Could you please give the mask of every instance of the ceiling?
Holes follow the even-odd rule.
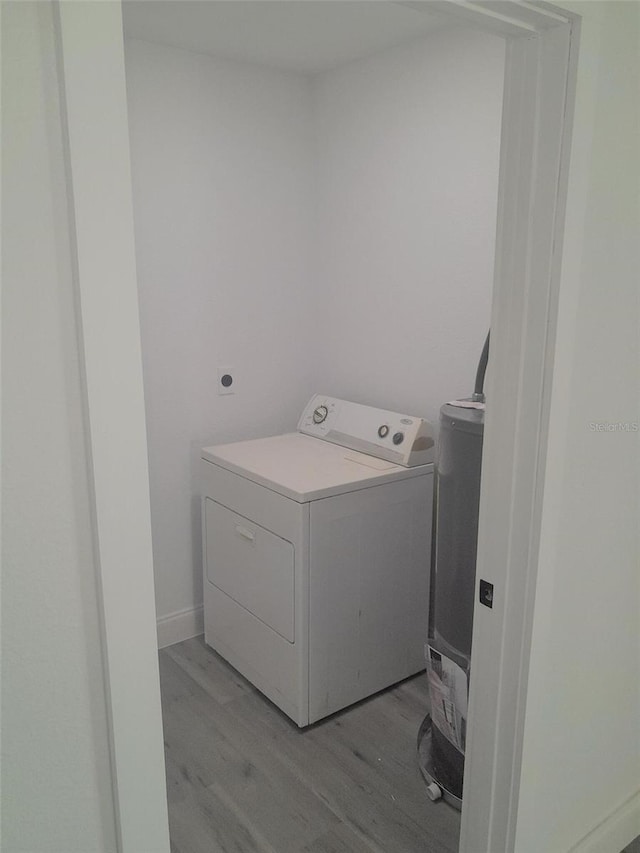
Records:
[[[323,72],[393,46],[419,38],[449,23],[443,16],[397,3],[380,0],[124,0],[123,7],[125,36],[163,44],[305,74]]]

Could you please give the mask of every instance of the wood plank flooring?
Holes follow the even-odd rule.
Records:
[[[160,651],[160,664],[172,853],[446,853],[456,853],[458,845],[459,814],[443,802],[430,803],[416,761],[416,734],[428,707],[426,676],[419,676],[302,731],[206,645],[200,636]]]

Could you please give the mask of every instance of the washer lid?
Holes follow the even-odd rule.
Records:
[[[203,448],[202,459],[231,471],[301,503],[363,488],[394,480],[420,476],[433,470],[433,464],[423,465],[407,468],[299,433],[292,433],[277,436]]]

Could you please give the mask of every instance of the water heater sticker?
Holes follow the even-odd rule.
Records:
[[[435,727],[459,750],[464,753],[466,744],[467,696],[468,685],[466,672],[450,658],[428,645],[426,649],[426,657],[432,720]]]

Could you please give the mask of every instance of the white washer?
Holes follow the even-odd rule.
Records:
[[[318,395],[314,396],[303,413],[296,433],[205,448],[202,457],[205,640],[300,726],[307,725],[424,669],[423,646],[427,636],[433,481],[433,433],[428,421]]]

